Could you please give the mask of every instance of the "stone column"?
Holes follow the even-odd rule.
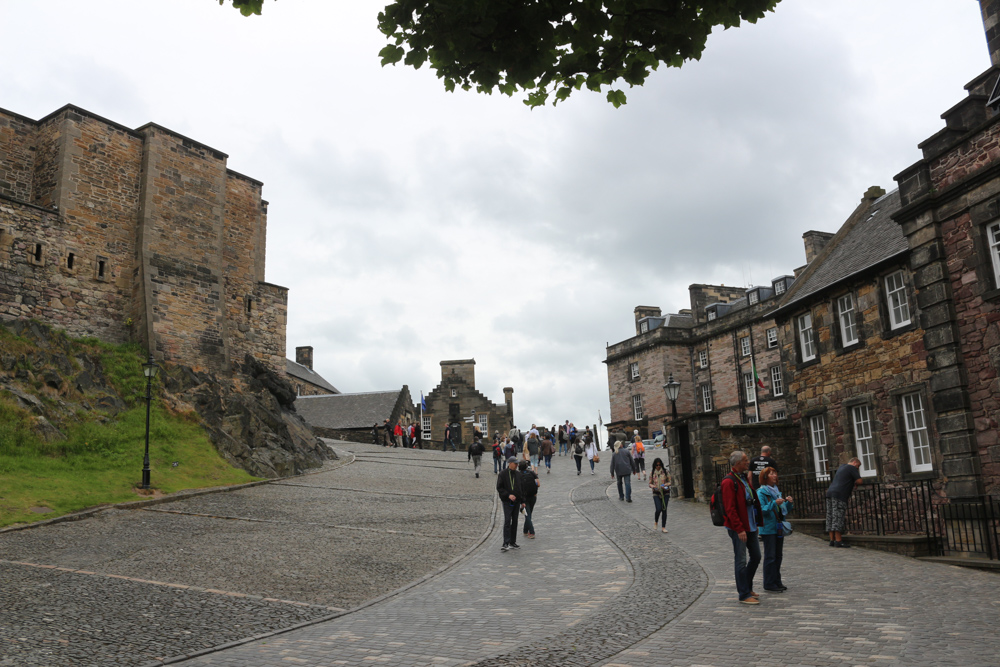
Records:
[[[1000,65],[1000,0],[979,0],[990,58],[993,65]]]

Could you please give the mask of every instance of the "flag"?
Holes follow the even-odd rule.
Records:
[[[759,389],[764,389],[765,385],[758,375],[755,363],[752,362],[752,371],[754,379],[756,384]]]
[[[425,411],[427,410],[427,408],[424,396],[422,392],[421,393],[421,409]]]

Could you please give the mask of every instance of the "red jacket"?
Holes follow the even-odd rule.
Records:
[[[734,474],[727,474],[721,482],[723,508],[725,517],[724,526],[736,532],[748,532],[749,527],[747,519],[748,515],[746,499],[746,490],[743,484],[734,478]]]
[[[402,436],[403,434],[403,430],[400,424],[396,424],[394,431],[394,435],[398,436]]]

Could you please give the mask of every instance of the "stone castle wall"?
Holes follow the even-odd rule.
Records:
[[[227,155],[152,123],[134,130],[68,105],[38,122],[0,109],[0,261],[4,269],[0,282],[0,319],[37,319],[77,335],[91,335],[111,341],[139,340],[159,358],[215,372],[228,371],[247,354],[263,361],[283,377],[287,289],[263,282],[267,203],[261,199],[261,183],[227,169]]]

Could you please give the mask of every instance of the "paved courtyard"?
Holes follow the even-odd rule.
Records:
[[[788,537],[783,570],[787,593],[763,595],[760,607],[737,605],[730,544],[723,529],[712,526],[704,505],[672,501],[667,535],[652,529],[652,498],[642,482],[636,484],[633,504],[619,502],[604,463],[578,477],[569,457],[555,457],[553,474],[542,473],[534,540],[521,539],[522,549],[501,554],[490,472],[475,480],[463,454],[392,450],[338,442],[358,455],[335,469],[240,491],[209,495],[138,511],[110,511],[82,521],[0,535],[0,665],[331,665],[810,665],[997,665],[1000,652],[1000,576],[861,549],[831,549],[822,541],[800,535]]]

